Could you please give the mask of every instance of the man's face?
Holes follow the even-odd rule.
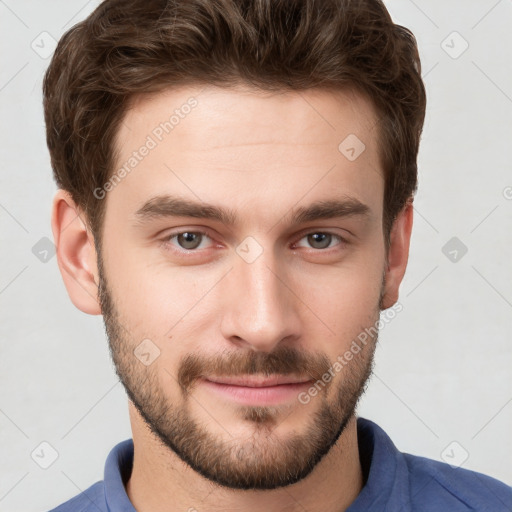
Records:
[[[160,441],[203,476],[228,487],[270,489],[293,483],[307,476],[338,439],[351,417],[371,371],[376,339],[370,340],[340,371],[333,368],[361,332],[378,322],[385,264],[382,218],[384,182],[378,156],[376,118],[369,103],[357,95],[316,90],[270,94],[248,89],[186,88],[160,93],[134,102],[120,127],[116,171],[132,158],[129,173],[108,192],[99,266],[101,304],[115,367],[135,408]],[[257,389],[210,382],[236,376],[285,377],[298,383]],[[200,217],[188,207],[173,216],[171,198],[225,210],[233,218]],[[311,206],[331,202],[346,203],[336,216],[296,216]],[[182,107],[192,95],[196,99],[193,108]],[[177,108],[172,128],[164,124]],[[319,380],[316,393],[308,391]],[[321,379],[330,369],[332,378]]]

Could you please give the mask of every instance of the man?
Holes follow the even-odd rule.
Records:
[[[311,0],[284,2],[273,0],[174,1],[108,0],[62,37],[44,80],[44,101],[48,144],[58,188],[53,204],[52,223],[60,269],[72,303],[87,314],[103,314],[113,362],[127,393],[133,438],[115,445],[106,462],[104,478],[54,511],[296,511],[512,510],[512,488],[485,475],[398,451],[386,433],[372,421],[355,416],[356,406],[372,372],[380,312],[395,307],[407,263],[417,176],[416,160],[425,111],[425,93],[415,39],[407,29],[393,24],[381,1]]]

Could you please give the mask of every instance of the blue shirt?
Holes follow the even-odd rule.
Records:
[[[348,508],[347,512],[377,511],[382,512],[445,512],[477,511],[482,512],[512,512],[512,487],[486,475],[422,457],[399,452],[387,434],[376,423],[358,416],[357,421],[359,452],[364,478],[364,486],[355,500]],[[131,473],[133,461],[133,439],[128,439],[114,446],[106,460],[103,480],[97,482],[81,493],[49,512],[136,512],[123,487]]]

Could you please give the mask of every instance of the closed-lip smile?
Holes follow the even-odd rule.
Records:
[[[235,386],[252,387],[266,387],[290,384],[302,384],[311,381],[311,378],[297,377],[289,375],[261,376],[253,375],[249,375],[245,376],[209,376],[204,378],[209,381],[220,384]]]

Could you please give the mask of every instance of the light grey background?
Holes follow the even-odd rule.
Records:
[[[451,1],[390,0],[386,2],[396,22],[411,28],[418,38],[428,96],[428,110],[419,159],[419,190],[415,202],[415,217],[409,265],[401,290],[402,312],[382,330],[373,380],[359,407],[359,414],[375,421],[386,430],[400,450],[440,460],[450,460],[512,484],[512,338],[512,67],[512,4],[511,0]],[[55,191],[45,139],[41,101],[41,82],[52,49],[51,38],[59,39],[66,29],[86,16],[99,2],[79,0],[29,1],[0,0],[0,37],[1,169],[0,181],[1,263],[0,286],[1,336],[0,369],[0,511],[46,511],[102,479],[105,457],[116,443],[131,436],[126,395],[111,366],[101,317],[90,317],[77,310],[68,299],[53,253],[45,254],[44,236],[52,240],[50,221],[51,200]],[[58,459],[47,469],[42,469],[30,455],[45,440],[58,452]],[[456,245],[442,249],[453,236]],[[469,249],[462,255],[460,241]]]

